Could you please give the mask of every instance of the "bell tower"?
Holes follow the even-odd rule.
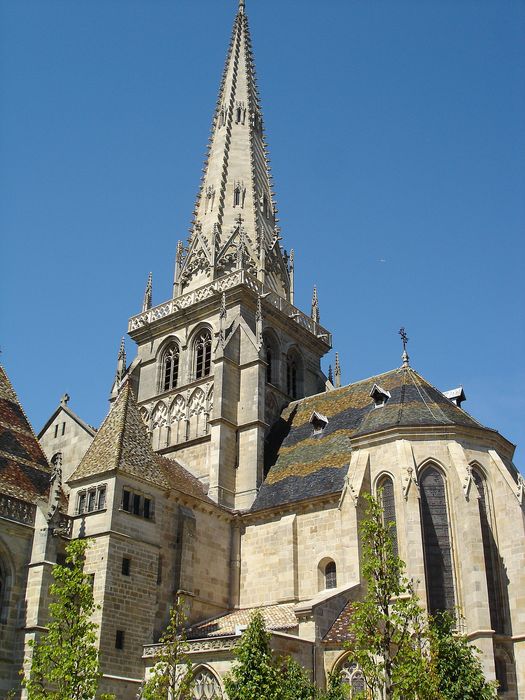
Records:
[[[289,401],[325,390],[325,380],[319,359],[331,348],[331,334],[320,325],[319,303],[316,290],[310,316],[294,307],[294,254],[282,247],[258,90],[247,15],[241,0],[235,19],[219,91],[203,173],[187,244],[178,241],[172,299],[152,306],[152,280],[149,276],[141,314],[130,318],[128,332],[138,346],[138,356],[130,368],[136,383],[141,414],[150,431],[154,449],[176,460],[209,486],[209,496],[224,506],[243,510],[250,507],[264,478],[265,441],[269,429]]]

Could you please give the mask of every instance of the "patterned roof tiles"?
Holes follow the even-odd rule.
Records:
[[[399,426],[456,425],[483,427],[412,369],[408,367],[393,370],[332,391],[305,398],[288,406],[269,433],[265,458],[266,478],[251,510],[259,510],[341,491],[349,464],[352,439]],[[370,392],[376,382],[391,395],[384,406],[377,408]],[[315,411],[327,417],[329,422],[321,432],[315,432],[309,419]]]
[[[91,477],[114,470],[153,484],[165,490],[173,488],[202,500],[212,502],[207,496],[204,486],[177,462],[159,455],[153,451],[150,438],[139,411],[130,383],[127,381],[79,465],[71,477],[70,482]]]
[[[344,642],[348,642],[350,638],[348,630],[353,609],[353,604],[350,600],[345,606],[328,631],[322,641],[326,644],[335,644],[340,647]]]
[[[51,469],[3,367],[0,366],[0,492],[27,502],[34,503],[40,498],[48,498]]]
[[[267,630],[274,631],[292,629],[297,627],[298,623],[293,604],[276,605],[241,609],[224,614],[195,625],[189,628],[188,639],[195,639],[230,635],[235,634],[238,627],[248,626],[254,612],[258,611],[262,614]]]

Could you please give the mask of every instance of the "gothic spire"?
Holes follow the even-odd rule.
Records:
[[[117,386],[121,383],[125,375],[127,366],[126,360],[125,339],[126,338],[122,337],[118,355],[117,364],[117,369],[115,378],[115,382]]]
[[[268,153],[265,137],[247,16],[244,1],[240,0],[218,96],[199,193],[197,199],[187,247],[179,268],[176,293],[182,293],[201,286],[236,269],[241,252],[242,267],[279,295],[289,298],[290,290],[289,273],[281,246],[271,179]],[[239,240],[243,235],[242,252]],[[238,216],[242,215],[242,228]]]
[[[338,388],[341,386],[341,370],[339,356],[338,352],[336,352],[335,355],[335,368],[334,372],[335,378],[335,387]]]
[[[318,295],[316,286],[314,286],[313,291],[311,307],[311,317],[318,325],[320,322],[320,315]]]
[[[144,312],[151,308],[152,302],[152,274],[150,271],[148,278],[144,296],[142,310]]]

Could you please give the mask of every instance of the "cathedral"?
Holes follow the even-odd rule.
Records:
[[[188,605],[190,654],[195,670],[194,699],[224,700],[223,679],[233,662],[233,650],[255,609],[262,611],[275,651],[295,657],[322,688],[330,672],[341,672],[351,696],[365,681],[344,647],[353,602],[363,596],[358,529],[364,514],[362,494],[381,490],[385,517],[395,523],[395,546],[424,606],[431,612],[460,610],[464,632],[479,649],[487,678],[498,680],[500,698],[525,699],[525,482],[512,462],[514,446],[495,430],[484,426],[462,408],[464,390],[439,391],[411,366],[405,343],[400,365],[343,387],[339,362],[327,378],[321,370],[321,359],[331,348],[331,333],[321,325],[316,291],[308,314],[294,306],[294,256],[281,242],[246,8],[239,0],[221,82],[189,241],[177,245],[172,297],[153,306],[151,276],[139,312],[129,320],[128,331],[138,350],[129,364],[122,344],[107,416],[98,429],[85,423],[71,408],[66,394],[37,437],[4,370],[0,371],[0,696],[14,687],[21,698],[18,675],[31,640],[46,628],[52,565],[62,561],[69,538],[90,537],[84,570],[92,576],[102,675],[100,689],[124,700],[139,698],[144,677],[153,666],[175,596],[181,591]]]

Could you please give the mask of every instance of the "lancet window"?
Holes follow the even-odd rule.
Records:
[[[500,601],[500,583],[498,573],[498,552],[492,528],[489,497],[486,480],[478,469],[473,469],[472,476],[477,489],[479,514],[484,554],[486,576],[491,624],[496,633],[503,633],[502,611]]]
[[[192,696],[193,700],[223,700],[223,695],[218,680],[212,672],[205,668],[197,669],[195,676],[194,688]]]
[[[293,399],[295,399],[299,397],[301,375],[301,367],[300,360],[296,353],[292,352],[288,354],[286,364],[286,383],[288,395]]]
[[[453,569],[450,533],[449,529],[445,483],[444,478],[440,471],[434,466],[429,466],[424,471],[420,479],[421,499],[421,519],[423,531],[423,538],[428,604],[430,614],[445,610],[453,611],[455,604]]]
[[[398,556],[397,526],[397,522],[395,504],[394,484],[392,478],[386,474],[380,480],[378,484],[378,490],[380,494],[382,508],[383,510],[383,523],[386,527],[390,523],[390,532],[392,537],[394,554]]]
[[[209,330],[205,329],[199,333],[195,343],[195,378],[198,379],[208,376],[210,374],[211,366],[211,334]]]
[[[165,351],[163,355],[162,368],[162,391],[168,391],[176,387],[178,382],[180,352],[179,347],[176,343],[172,343]]]

